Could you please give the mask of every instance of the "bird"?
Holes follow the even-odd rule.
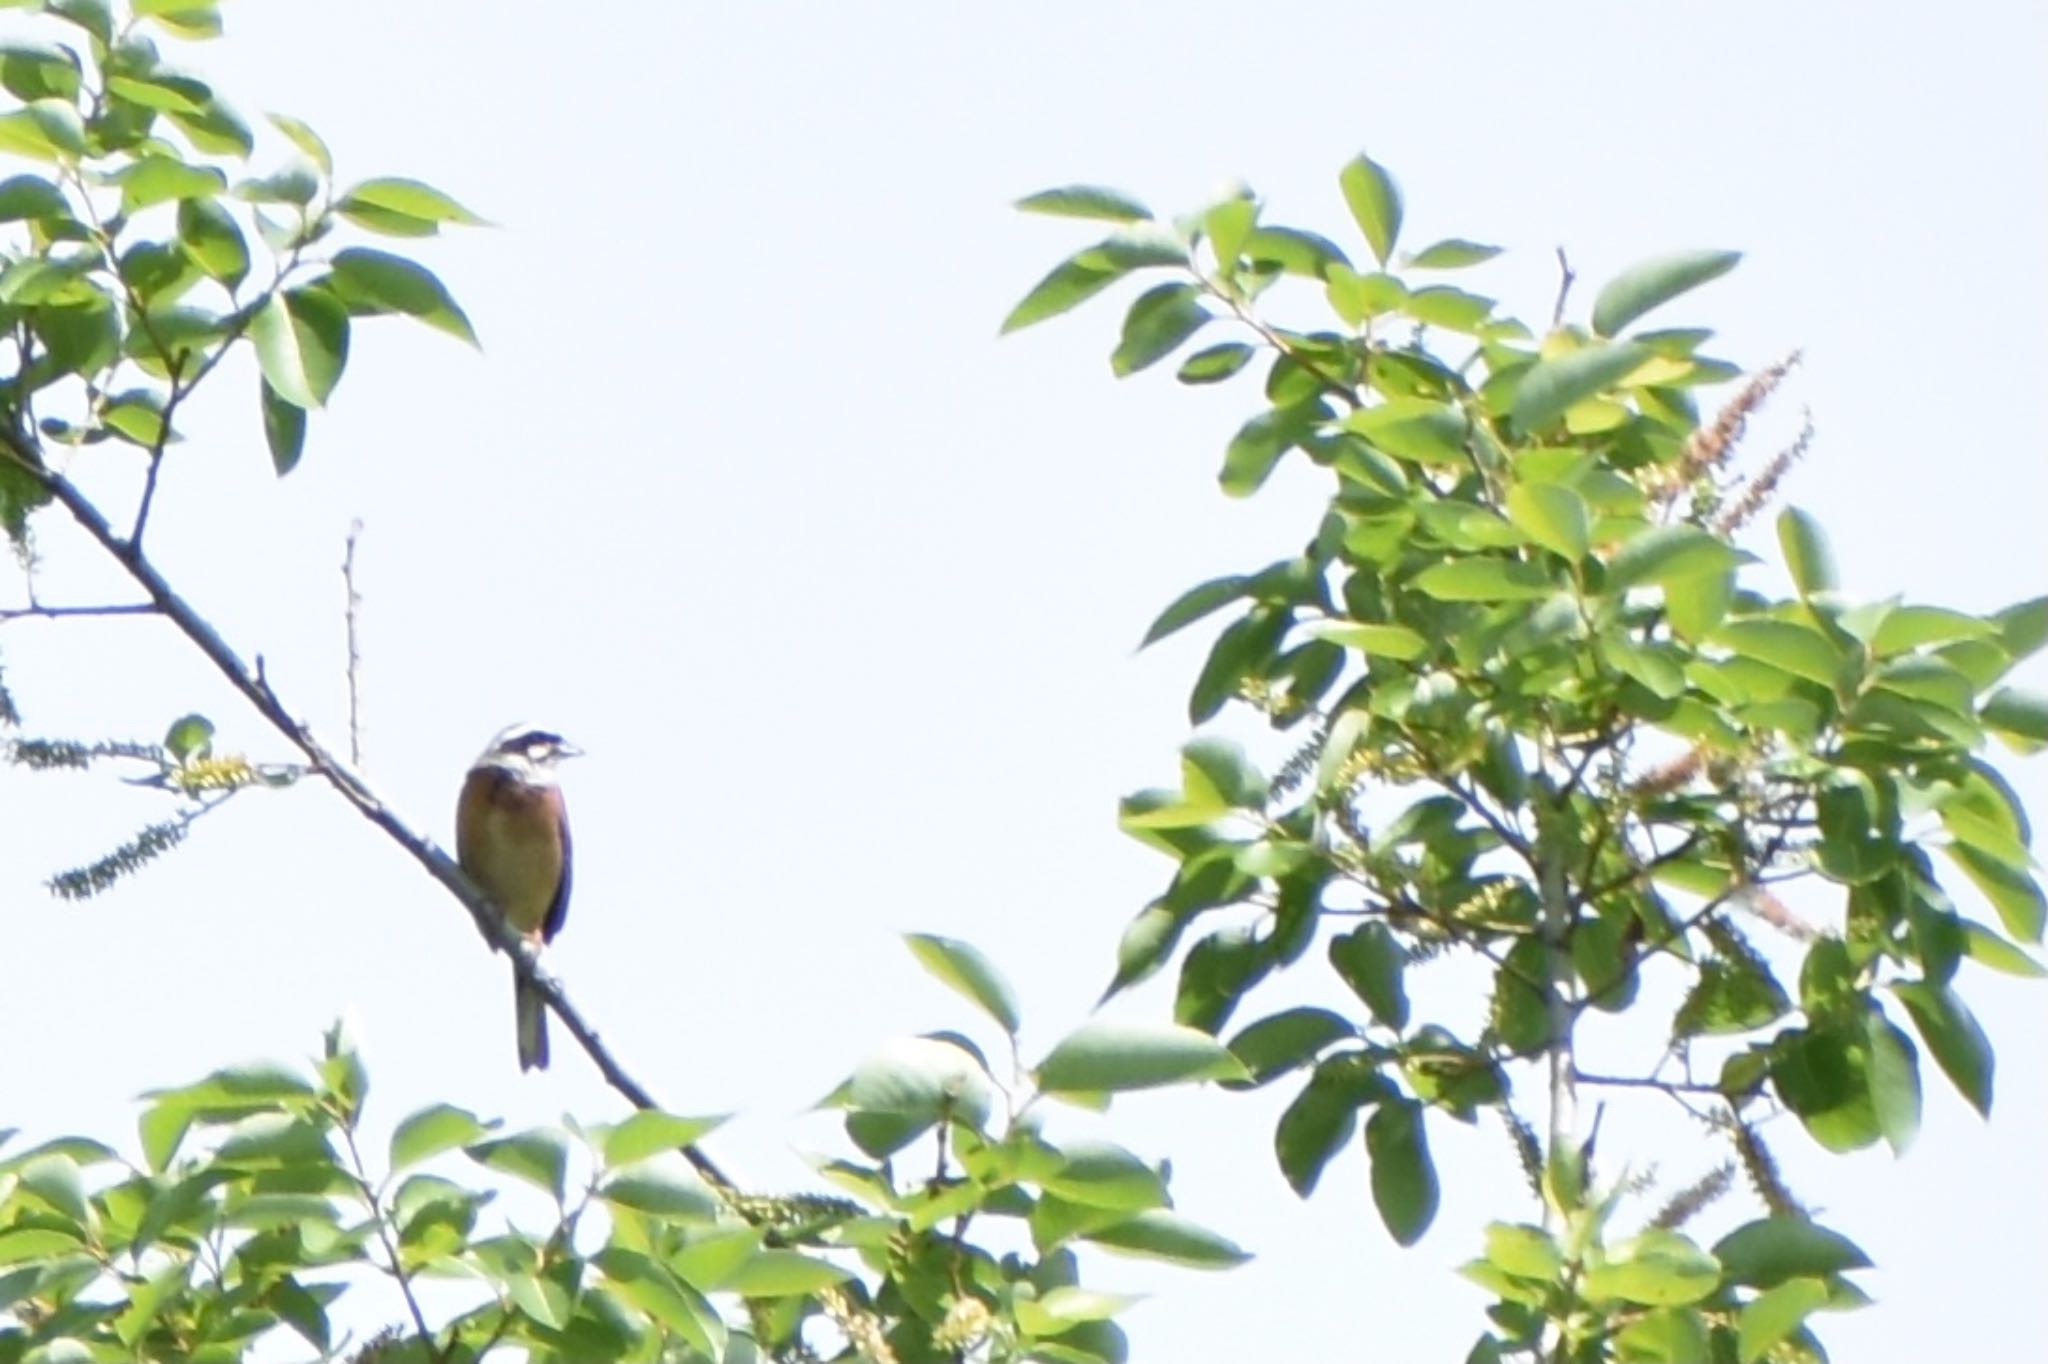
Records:
[[[573,861],[570,827],[556,769],[559,762],[582,753],[555,731],[517,723],[500,731],[467,772],[458,801],[456,823],[458,863],[494,905],[506,924],[537,949],[555,937],[565,922],[572,883]],[[544,999],[514,968],[518,1053],[522,1071],[547,1068],[549,1055]]]

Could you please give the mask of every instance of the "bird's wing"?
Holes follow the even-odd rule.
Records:
[[[561,875],[556,891],[543,919],[541,929],[544,941],[551,941],[565,924],[573,877],[573,851],[571,834],[566,812],[566,805],[557,789],[554,802],[561,853]]]

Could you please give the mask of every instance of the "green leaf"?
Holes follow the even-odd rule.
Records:
[[[1539,599],[1553,594],[1558,588],[1542,565],[1524,561],[1475,556],[1436,562],[1415,576],[1411,585],[1436,600],[1489,602]]]
[[[1512,419],[1517,430],[1534,435],[1552,428],[1575,405],[1609,390],[1655,355],[1649,348],[1635,343],[1593,344],[1556,357],[1539,360],[1521,376],[1512,407]]]
[[[1152,218],[1152,212],[1138,201],[1116,190],[1096,186],[1072,185],[1038,192],[1016,202],[1015,207],[1022,211],[1047,215],[1118,222],[1135,222]]]
[[[1801,1326],[1807,1316],[1828,1303],[1832,1293],[1826,1282],[1811,1278],[1800,1278],[1787,1281],[1763,1293],[1743,1307],[1737,1319],[1737,1351],[1741,1364],[1756,1364]]]
[[[69,162],[84,157],[86,150],[84,128],[76,109],[65,99],[37,99],[23,108],[0,116],[0,153],[12,153],[40,160]]]
[[[1653,527],[1626,540],[1609,563],[1607,577],[1608,588],[1617,591],[1651,582],[1667,586],[1678,580],[1732,570],[1744,561],[1744,556],[1732,546],[1700,528],[1684,525]]]
[[[265,380],[280,396],[297,407],[308,409],[322,407],[339,379],[346,362],[348,346],[348,319],[343,307],[330,295],[307,288],[269,296],[254,314],[248,330]]]
[[[2039,942],[2048,923],[2048,896],[2031,876],[1985,855],[1967,844],[1951,843],[1944,850],[1994,906],[2006,931],[2013,936],[2029,942]]]
[[[1135,299],[1125,318],[1121,339],[1111,357],[1112,371],[1121,378],[1145,369],[1170,354],[1211,319],[1211,314],[1202,304],[1199,288],[1186,282],[1170,282],[1153,287]]]
[[[559,1202],[565,1194],[568,1153],[568,1141],[562,1132],[551,1129],[532,1129],[502,1138],[475,1143],[465,1148],[468,1155],[479,1163],[528,1182],[549,1193]]]
[[[2032,753],[2048,745],[2048,696],[2007,686],[1999,690],[1986,699],[1979,712],[1982,723],[2005,739],[2020,753]]]
[[[699,1178],[687,1172],[644,1165],[629,1172],[607,1178],[598,1193],[610,1204],[667,1219],[698,1222],[715,1222],[723,1206],[718,1195]]]
[[[1438,1210],[1439,1186],[1427,1144],[1423,1108],[1409,1100],[1381,1104],[1366,1123],[1366,1146],[1371,1162],[1371,1184],[1374,1201],[1385,1226],[1398,1244],[1412,1247],[1427,1230]]]
[[[1472,457],[1468,448],[1472,433],[1471,422],[1460,409],[1425,398],[1398,397],[1350,413],[1344,420],[1345,428],[1365,437],[1374,446],[1398,458],[1425,465],[1443,467],[1468,465]]]
[[[610,1168],[629,1165],[658,1154],[679,1150],[694,1145],[726,1120],[723,1115],[690,1117],[671,1114],[658,1110],[642,1110],[623,1120],[606,1133],[602,1145],[604,1163]]]
[[[1961,924],[1964,935],[1964,952],[1969,958],[1990,969],[2020,978],[2036,979],[2048,977],[2048,968],[1985,926],[1965,919]]]
[[[1539,545],[1575,564],[1590,552],[1590,511],[1584,499],[1571,489],[1552,483],[1520,483],[1509,489],[1506,508],[1510,519]]]
[[[930,974],[977,1005],[1014,1037],[1021,1027],[1021,1013],[1013,990],[993,963],[975,947],[961,940],[934,935],[912,933],[904,937],[913,954]]]
[[[1722,1270],[1717,1261],[1686,1238],[1668,1231],[1652,1230],[1610,1249],[1607,1263],[1594,1265],[1584,1276],[1584,1294],[1596,1303],[1618,1300],[1650,1306],[1681,1306],[1703,1300],[1718,1287]]]
[[[1012,310],[999,329],[1004,335],[1065,312],[1137,269],[1187,264],[1186,246],[1162,229],[1148,227],[1126,230],[1079,252],[1054,267]]]
[[[1843,768],[1830,774],[1815,796],[1817,822],[1821,838],[1818,861],[1821,872],[1832,879],[1851,884],[1868,882],[1890,870],[1897,848],[1883,827],[1884,804],[1875,782],[1861,770]]]
[[[1867,1255],[1845,1237],[1802,1217],[1774,1216],[1744,1224],[1713,1246],[1712,1255],[1720,1263],[1726,1282],[1767,1289],[1798,1277],[1825,1277],[1871,1266]]]
[[[1694,1364],[1712,1358],[1710,1336],[1700,1313],[1686,1309],[1661,1308],[1644,1313],[1628,1323],[1613,1337],[1619,1353],[1614,1357],[1625,1364]]]
[[[1973,1015],[1948,986],[1925,981],[1897,983],[1891,987],[1906,1008],[1919,1034],[1959,1092],[1984,1116],[1989,1116],[1993,1094],[1994,1057],[1991,1045]]]
[[[0,222],[53,219],[67,219],[72,216],[68,201],[60,189],[48,179],[30,174],[22,174],[0,181]]]
[[[1429,641],[1421,634],[1402,625],[1364,624],[1347,621],[1324,621],[1313,624],[1309,631],[1314,637],[1332,642],[1368,655],[1407,661],[1420,657],[1428,651]]]
[[[333,168],[331,153],[324,142],[309,125],[294,117],[278,113],[270,113],[267,118],[326,176],[332,176]]]
[[[2003,646],[2014,662],[2030,656],[2048,644],[2048,597],[2041,597],[2014,604],[1996,613],[1992,619],[1996,626]]]
[[[1744,657],[1751,658],[1831,689],[1841,686],[1846,660],[1833,643],[1818,631],[1794,622],[1751,617],[1725,621],[1709,640]]]
[[[1941,806],[1940,815],[1947,832],[1962,844],[2013,872],[2023,875],[2030,873],[2032,860],[2027,848],[2018,836],[1996,821],[1959,800],[1950,799]]]
[[[1245,1027],[1229,1043],[1229,1049],[1248,1070],[1252,1086],[1261,1084],[1311,1061],[1322,1049],[1337,1041],[1356,1037],[1357,1033],[1350,1021],[1327,1009],[1303,1006],[1282,1011]]]
[[[245,240],[233,217],[217,203],[208,198],[191,198],[180,202],[177,213],[178,233],[187,253],[209,276],[226,284],[231,291],[238,287],[249,271],[250,257]]]
[[[1331,939],[1328,956],[1337,973],[1369,1008],[1376,1021],[1398,1033],[1406,1029],[1409,1015],[1409,1003],[1402,980],[1408,958],[1391,931],[1383,924],[1375,922]]]
[[[847,1106],[857,1112],[895,1116],[920,1125],[954,1117],[978,1128],[987,1121],[993,1104],[992,1084],[978,1054],[951,1036],[895,1038],[855,1070],[847,1085]]]
[[[1257,809],[1266,801],[1268,786],[1239,743],[1214,736],[1200,736],[1188,742],[1181,751],[1184,798],[1189,807],[1214,810],[1220,814],[1229,809]]]
[[[1284,453],[1298,443],[1311,427],[1319,403],[1272,408],[1257,414],[1242,426],[1228,446],[1219,480],[1224,493],[1235,497],[1249,496],[1262,486]]]
[[[304,408],[285,399],[267,380],[259,380],[262,424],[276,474],[281,478],[294,469],[302,457],[307,427],[307,415]]]
[[[1411,255],[1406,263],[1411,267],[1429,269],[1451,269],[1462,268],[1482,263],[1501,254],[1502,248],[1458,238],[1450,238],[1436,242]]]
[[[85,1247],[81,1236],[74,1232],[52,1228],[24,1228],[0,1231],[0,1266],[38,1260],[53,1259],[82,1251]]]
[[[1061,1164],[1038,1181],[1044,1189],[1060,1197],[1088,1207],[1134,1212],[1167,1205],[1170,1201],[1161,1173],[1128,1150],[1104,1143],[1082,1142],[1067,1146]]]
[[[1258,227],[1247,236],[1243,250],[1247,259],[1262,265],[1277,267],[1285,273],[1322,281],[1338,266],[1348,266],[1348,259],[1343,251],[1328,239],[1315,233],[1279,226]]]
[[[67,48],[19,43],[0,44],[0,87],[24,103],[45,98],[67,102],[75,100],[82,88],[78,57]]]
[[[439,190],[416,180],[392,177],[367,180],[353,187],[335,203],[335,209],[352,220],[362,222],[367,214],[373,227],[378,220],[396,216],[431,225],[450,223],[465,225],[487,225],[485,221]]]
[[[175,200],[210,198],[226,189],[226,177],[213,168],[190,165],[172,156],[147,155],[139,158],[115,177],[122,189],[122,211],[130,215],[159,203]]]
[[[1330,1071],[1319,1068],[1279,1117],[1274,1134],[1275,1157],[1286,1181],[1298,1196],[1305,1199],[1312,1194],[1327,1163],[1350,1142],[1357,1129],[1357,1110],[1371,1095],[1355,1085],[1342,1082]]]
[[[1922,1113],[1917,1051],[1906,1034],[1873,1010],[1865,1017],[1870,1051],[1869,1072],[1870,1095],[1880,1129],[1895,1155],[1904,1153],[1917,1133]]]
[[[1494,1222],[1486,1228],[1486,1261],[1506,1273],[1522,1279],[1549,1282],[1558,1278],[1565,1266],[1563,1252],[1551,1234],[1537,1226]]]
[[[1217,1039],[1196,1029],[1174,1025],[1125,1024],[1099,1020],[1083,1026],[1058,1044],[1036,1070],[1039,1087],[1053,1093],[1105,1093],[1211,1080],[1245,1080],[1250,1073]]]
[[[1496,300],[1442,285],[1412,290],[1402,310],[1418,322],[1468,334],[1476,335],[1485,327]]]
[[[1211,614],[1222,607],[1246,595],[1254,580],[1248,576],[1233,575],[1210,580],[1189,590],[1169,605],[1149,627],[1139,647],[1144,648]]]
[[[394,1130],[390,1142],[389,1164],[393,1174],[448,1150],[473,1144],[486,1135],[490,1127],[469,1110],[442,1103],[415,1111],[400,1122]]]
[[[755,1253],[727,1277],[721,1288],[751,1299],[793,1296],[813,1293],[850,1279],[850,1272],[832,1263],[790,1250],[766,1249]]]
[[[696,1350],[715,1359],[724,1357],[728,1331],[716,1308],[698,1291],[657,1260],[613,1244],[592,1257],[591,1264],[603,1274],[619,1296],[676,1334]]]
[[[1673,254],[1642,262],[1608,282],[1596,299],[1592,319],[1594,331],[1601,336],[1613,336],[1658,306],[1731,270],[1741,260],[1741,252],[1699,250]]]
[[[434,274],[410,259],[367,248],[350,248],[337,253],[331,264],[333,289],[353,311],[390,311],[410,316],[477,346],[477,338],[469,320]]]
[[[1388,262],[1398,238],[1403,216],[1402,199],[1397,186],[1383,166],[1361,153],[1347,164],[1340,173],[1339,182],[1345,201],[1364,236],[1382,266]]]
[[[1243,342],[1225,342],[1197,351],[1181,364],[1176,377],[1183,383],[1193,385],[1221,382],[1235,375],[1256,355],[1256,348]]]
[[[1165,1210],[1153,1210],[1116,1224],[1086,1233],[1086,1240],[1112,1250],[1194,1268],[1213,1269],[1232,1268],[1252,1258],[1231,1240]]]
[[[1689,687],[1680,661],[1685,655],[1670,646],[1640,644],[1622,635],[1603,635],[1598,641],[1598,652],[1608,664],[1632,679],[1659,698],[1671,700],[1683,695]]]
[[[1019,1326],[1030,1336],[1062,1336],[1075,1325],[1106,1320],[1139,1301],[1138,1297],[1104,1293],[1068,1284],[1053,1288],[1038,1299],[1018,1298],[1015,1309]],[[1034,1352],[1034,1357],[1060,1358],[1042,1350]]]
[[[1824,532],[1816,519],[1800,509],[1788,507],[1780,513],[1777,524],[1779,539],[1790,573],[1802,597],[1833,590],[1839,585],[1834,563]]]
[[[17,1197],[27,1196],[48,1212],[64,1219],[85,1232],[97,1220],[87,1196],[79,1164],[62,1152],[53,1152],[27,1160],[14,1174],[19,1181]]]
[[[1979,639],[1998,634],[1997,625],[1973,616],[1937,607],[1902,605],[1886,610],[1867,640],[1874,655],[1881,658],[1903,653],[1924,645]]]

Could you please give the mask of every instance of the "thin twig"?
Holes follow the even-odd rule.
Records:
[[[347,652],[346,676],[348,704],[348,721],[351,765],[360,767],[362,763],[362,729],[360,715],[360,682],[359,615],[363,602],[355,580],[356,551],[364,527],[361,519],[352,522],[346,538],[342,571],[346,593],[345,617]]]
[[[1553,311],[1552,327],[1553,331],[1562,324],[1562,320],[1570,291],[1577,277],[1570,264],[1564,248],[1560,246],[1554,249],[1560,270],[1560,284]]]
[[[130,616],[159,614],[158,606],[150,602],[89,605],[66,605],[52,606],[33,604],[22,607],[0,608],[0,622],[31,618],[54,619],[69,618]]]
[[[431,1347],[435,1338],[412,1288],[411,1281],[385,1219],[385,1210],[377,1192],[369,1182],[366,1169],[355,1138],[352,1120],[341,1123],[345,1143],[350,1157],[355,1181],[364,1198],[368,1201],[379,1239],[388,1257],[392,1271],[423,1344]]]
[[[1716,1085],[1700,1082],[1669,1080],[1653,1076],[1618,1076],[1594,1074],[1574,1069],[1574,1079],[1579,1084],[1603,1087],[1630,1088],[1645,1088],[1668,1092],[1683,1092],[1722,1095],[1722,1090]]]

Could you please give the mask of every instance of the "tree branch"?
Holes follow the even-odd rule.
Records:
[[[0,622],[31,618],[50,619],[152,615],[160,613],[153,602],[91,605],[69,605],[49,606],[34,602],[24,607],[0,608]]]
[[[247,665],[205,617],[184,600],[138,547],[117,535],[100,509],[66,478],[47,469],[12,422],[0,424],[0,437],[10,458],[32,475],[144,592],[152,608],[168,618],[267,722],[279,731],[358,813],[386,834],[465,907],[479,933],[494,950],[508,954],[520,979],[532,986],[597,1067],[604,1080],[638,1109],[661,1108],[652,1095],[623,1069],[553,977],[540,970],[530,948],[503,920],[494,906],[445,851],[398,816],[362,778],[318,741],[309,726],[294,717],[257,666]],[[738,1188],[708,1156],[693,1145],[682,1151],[706,1181],[729,1193]]]

